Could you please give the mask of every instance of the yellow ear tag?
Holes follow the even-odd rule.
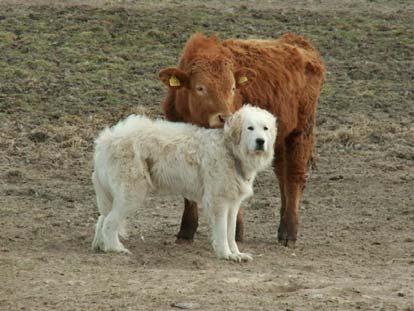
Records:
[[[248,78],[245,76],[241,76],[238,81],[239,84],[242,84],[248,81]]]
[[[176,76],[172,75],[169,80],[169,82],[170,86],[175,87],[180,86],[180,82],[177,78]]]

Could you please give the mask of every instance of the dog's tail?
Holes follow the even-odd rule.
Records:
[[[92,180],[95,190],[97,202],[98,210],[99,211],[101,215],[105,216],[110,212],[112,208],[112,204],[113,200],[112,196],[105,187],[103,187],[95,171],[92,175]]]

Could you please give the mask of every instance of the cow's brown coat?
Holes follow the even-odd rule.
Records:
[[[324,66],[318,53],[313,46],[302,37],[288,33],[276,40],[242,40],[232,39],[219,42],[215,36],[207,37],[201,34],[196,34],[191,37],[184,48],[178,67],[160,70],[160,79],[170,88],[163,104],[167,120],[189,122],[207,127],[221,126],[227,116],[239,108],[245,103],[251,103],[272,112],[278,118],[278,132],[274,165],[274,169],[279,181],[281,196],[280,224],[278,232],[279,241],[288,246],[294,245],[297,235],[299,217],[298,212],[301,196],[306,180],[308,164],[312,157],[314,142],[314,129],[317,104],[324,78]],[[192,239],[198,223],[196,206],[187,201],[178,238]],[[238,241],[242,238],[242,219],[241,214],[238,220]],[[169,80],[174,75],[180,82],[180,86],[170,86]]]

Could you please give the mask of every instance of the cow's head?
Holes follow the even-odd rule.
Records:
[[[237,109],[235,101],[236,97],[240,89],[245,87],[251,83],[257,74],[252,70],[244,67],[243,68],[235,69],[231,61],[227,59],[218,57],[213,58],[209,55],[200,55],[195,59],[193,59],[187,70],[176,68],[165,68],[160,71],[159,76],[162,82],[168,87],[177,91],[177,97],[184,96],[188,105],[189,118],[192,123],[207,127],[222,127],[226,119]]]

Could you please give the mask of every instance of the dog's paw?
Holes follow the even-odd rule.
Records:
[[[249,253],[240,253],[242,260],[242,261],[246,261],[246,262],[254,260],[253,259],[253,255]]]
[[[229,251],[217,251],[216,249],[216,255],[218,259],[230,260],[231,252]]]
[[[105,250],[103,251],[108,252],[118,253],[121,254],[130,255],[131,253],[127,248],[123,247],[117,247],[115,248],[105,248]]]
[[[248,253],[232,253],[229,257],[228,259],[237,262],[245,262],[252,261],[253,259],[252,255]]]
[[[128,250],[129,249],[124,248],[118,251],[118,252],[122,254],[129,255],[133,254]]]
[[[96,252],[103,251],[104,249],[103,245],[99,244],[94,241],[92,244],[91,249]]]

